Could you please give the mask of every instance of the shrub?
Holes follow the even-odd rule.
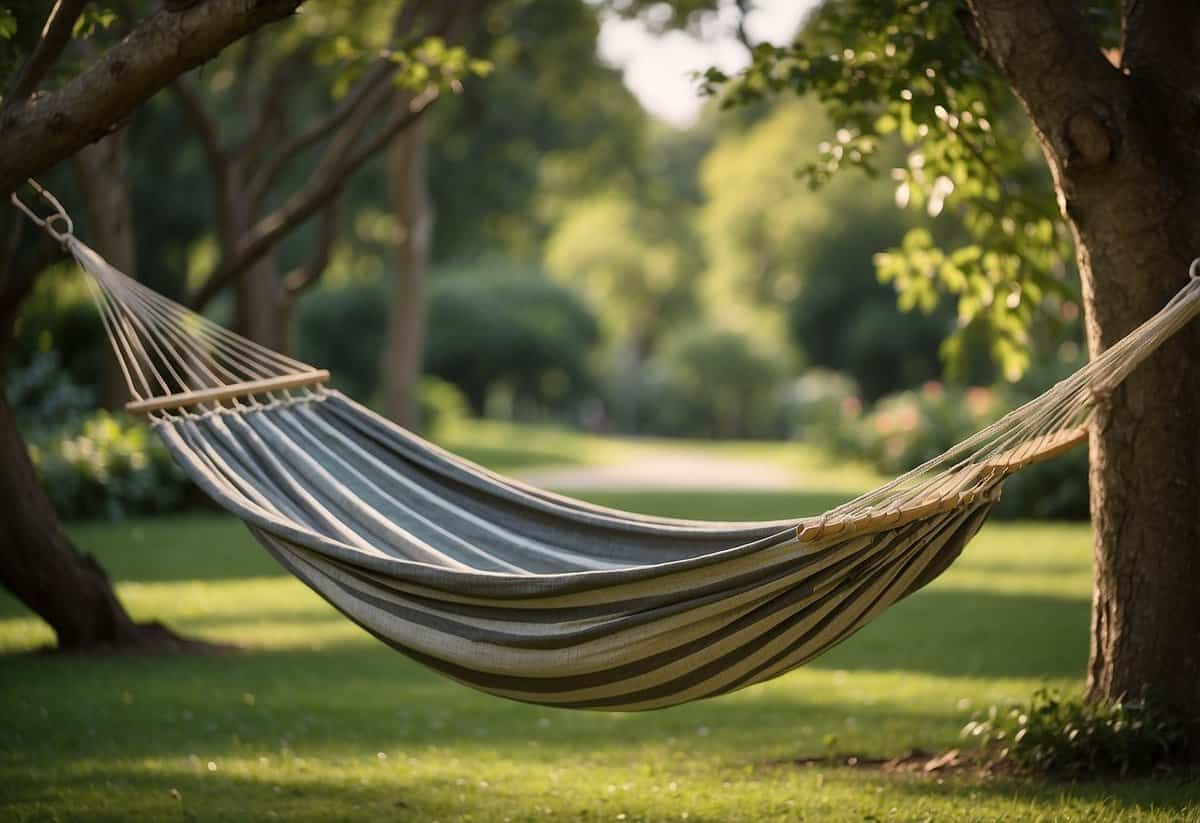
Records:
[[[177,508],[184,499],[186,480],[172,461],[166,449],[144,423],[102,410],[51,433],[44,433],[31,443],[30,454],[50,498],[59,514],[66,519],[103,518],[118,519],[133,514],[159,513]]]
[[[978,738],[984,746],[991,748],[997,761],[1011,763],[1024,770],[1068,777],[1083,777],[1103,773],[1130,775],[1146,773],[1160,766],[1183,762],[1189,753],[1184,726],[1158,707],[1144,695],[1135,700],[1119,700],[1111,704],[1085,702],[1079,698],[1066,698],[1056,690],[1038,689],[1027,706],[1018,705],[1004,711],[993,705],[985,716],[975,718],[963,728],[964,736]]]
[[[1001,391],[980,387],[954,388],[930,381],[919,390],[902,392],[883,397],[866,415],[857,415],[851,403],[821,430],[819,436],[839,454],[868,459],[881,473],[898,475],[941,454],[974,433],[993,422],[1022,400],[1017,392]],[[1002,518],[1085,519],[1089,516],[1087,449],[1080,447],[1052,460],[1022,469],[1007,479],[995,514]]]
[[[377,391],[379,380],[379,363],[386,336],[388,301],[385,284],[378,282],[356,282],[335,287],[324,287],[307,296],[301,306],[298,323],[297,355],[302,360],[329,369],[334,378],[335,385],[350,395],[367,402]]]
[[[854,429],[862,409],[859,387],[854,379],[840,372],[819,368],[810,369],[801,377],[790,384],[785,391],[783,401],[785,414],[791,430],[788,435],[795,438],[822,441],[831,436],[836,437],[839,432]]]
[[[501,384],[513,393],[513,406],[565,411],[589,388],[588,355],[600,336],[597,319],[581,298],[568,288],[548,280],[536,269],[515,269],[509,264],[476,264],[435,271],[428,284],[424,371],[457,387],[466,396],[473,411],[483,413],[489,392]],[[384,282],[374,281],[321,288],[305,300],[300,313],[297,355],[303,360],[329,368],[338,387],[363,401],[375,396],[379,387],[380,356],[385,344],[389,299]]]
[[[465,395],[454,385],[437,377],[427,376],[420,379],[417,386],[418,413],[420,425],[423,431],[430,434],[436,434],[439,429],[469,416],[469,407]]]
[[[930,381],[919,390],[896,393],[881,399],[863,421],[864,430],[858,440],[864,456],[870,459],[880,471],[890,474],[899,474],[937,456],[998,417],[1004,405],[991,389],[976,387],[962,389],[945,387],[940,383]]]
[[[584,301],[573,290],[544,278],[538,270],[513,273],[468,267],[432,280],[429,295],[425,365],[427,373],[452,383],[463,392],[476,414],[484,412],[489,394],[499,385],[512,393],[512,409],[566,411],[586,393],[591,383],[587,357],[599,338],[598,320]]]
[[[647,384],[641,404],[647,428],[659,434],[723,437],[767,437],[783,435],[784,380],[791,369],[792,354],[783,346],[733,330],[702,323],[675,330],[649,362]]]

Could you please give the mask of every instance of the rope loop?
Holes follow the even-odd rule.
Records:
[[[60,201],[51,193],[30,177],[26,182],[42,199],[54,209],[54,213],[42,218],[13,192],[10,198],[13,205],[21,211],[33,222],[42,229],[65,248],[69,239],[74,237],[73,232],[73,222]]]
[[[1192,281],[1200,281],[1200,256],[1191,262],[1188,271],[1189,276]]]

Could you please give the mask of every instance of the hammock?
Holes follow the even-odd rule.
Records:
[[[935,459],[821,516],[769,522],[701,522],[630,514],[562,497],[508,479],[440,449],[324,385],[329,374],[238,336],[119,273],[73,235],[65,212],[43,221],[21,207],[63,244],[85,272],[133,398],[128,411],[145,415],[188,477],[225,509],[245,521],[253,535],[282,565],[356,623],[392,647],[452,679],[501,697],[551,706],[624,711],[656,709],[729,692],[781,675],[847,638],[889,606],[927,584],[950,565],[985,521],[1008,474],[1083,442],[1096,401],[1200,310],[1200,280],[1194,263],[1190,282],[1160,312],[1075,374]]]

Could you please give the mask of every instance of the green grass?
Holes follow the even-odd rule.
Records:
[[[234,520],[213,515],[74,527],[73,536],[112,572],[123,599],[139,619],[157,618],[194,635],[240,644],[242,652],[224,657],[70,658],[25,653],[51,639],[49,631],[8,598],[0,606],[0,820],[639,820],[1179,820],[1200,818],[1200,784],[1169,781],[1063,783],[898,776],[848,768],[788,765],[790,758],[834,752],[891,756],[915,747],[933,750],[962,745],[959,730],[975,710],[996,702],[1024,699],[1041,683],[1078,691],[1087,653],[1090,541],[1086,525],[1005,523],[989,526],[947,574],[827,655],[782,678],[723,698],[655,713],[624,715],[550,710],[489,698],[437,677],[371,640],[276,566]],[[843,491],[811,488],[792,494],[595,494],[598,503],[682,516],[742,519],[785,517],[819,510]],[[599,443],[591,460],[623,447]]]

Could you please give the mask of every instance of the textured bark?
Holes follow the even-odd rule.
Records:
[[[302,0],[207,0],[181,12],[161,9],[140,21],[122,41],[108,50],[60,89],[6,106],[0,114],[0,194],[12,191],[26,179],[35,176],[108,133],[140,105],[183,73],[209,60],[230,43],[268,23],[291,15]]]
[[[144,18],[120,43],[105,52],[59,90],[27,97],[62,49],[49,36],[14,86],[23,93],[9,95],[0,114],[0,195],[6,196],[27,178],[36,175],[111,132],[135,108],[182,73],[206,61],[236,39],[295,10],[301,0],[209,0],[179,13],[167,7]],[[5,504],[0,556],[0,581],[54,629],[61,650],[132,650],[181,651],[220,648],[178,637],[159,624],[135,624],[118,601],[109,580],[95,561],[72,548],[35,473],[7,402],[0,395],[0,493]],[[0,264],[0,377],[18,309],[42,265],[17,265],[15,235],[7,230],[15,213],[7,209],[0,221],[6,250]]]
[[[3,533],[0,542],[0,583],[51,626],[62,651],[198,651],[219,648],[177,636],[158,623],[136,624],[120,603],[106,574],[91,556],[77,552],[65,534],[50,501],[39,482],[4,393],[0,391],[0,500],[4,500]],[[2,296],[11,302],[0,306],[0,341],[9,341],[17,304],[33,279],[28,275],[15,278],[11,259],[5,262]],[[0,346],[0,379],[3,375],[8,342]],[[24,283],[24,291],[10,291],[11,283]]]
[[[85,200],[88,236],[94,249],[118,269],[130,277],[137,278],[136,245],[133,226],[131,186],[128,171],[126,134],[123,129],[83,149],[73,157],[74,177]],[[105,408],[120,409],[129,399],[129,390],[115,358],[105,358],[100,384],[100,402]]]
[[[1063,212],[1075,233],[1090,351],[1094,357],[1156,311],[1184,284],[1189,262],[1200,254],[1200,146],[1194,137],[1200,129],[1199,82],[1195,65],[1174,65],[1200,43],[1200,11],[1192,4],[1130,4],[1126,17],[1120,70],[1105,61],[1085,23],[1071,2],[970,2],[983,49],[1008,80],[1032,120],[1052,172]],[[1200,324],[1192,324],[1167,343],[1102,403],[1091,436],[1091,502],[1095,530],[1092,632],[1087,694],[1096,701],[1147,692],[1192,726],[1193,752],[1200,756],[1200,596],[1200,425]]]
[[[397,236],[396,261],[392,283],[387,341],[382,362],[383,397],[385,414],[402,425],[413,427],[417,421],[416,387],[421,371],[425,323],[425,276],[433,226],[433,213],[427,188],[424,128],[419,122],[395,138],[390,149],[390,175]]]

